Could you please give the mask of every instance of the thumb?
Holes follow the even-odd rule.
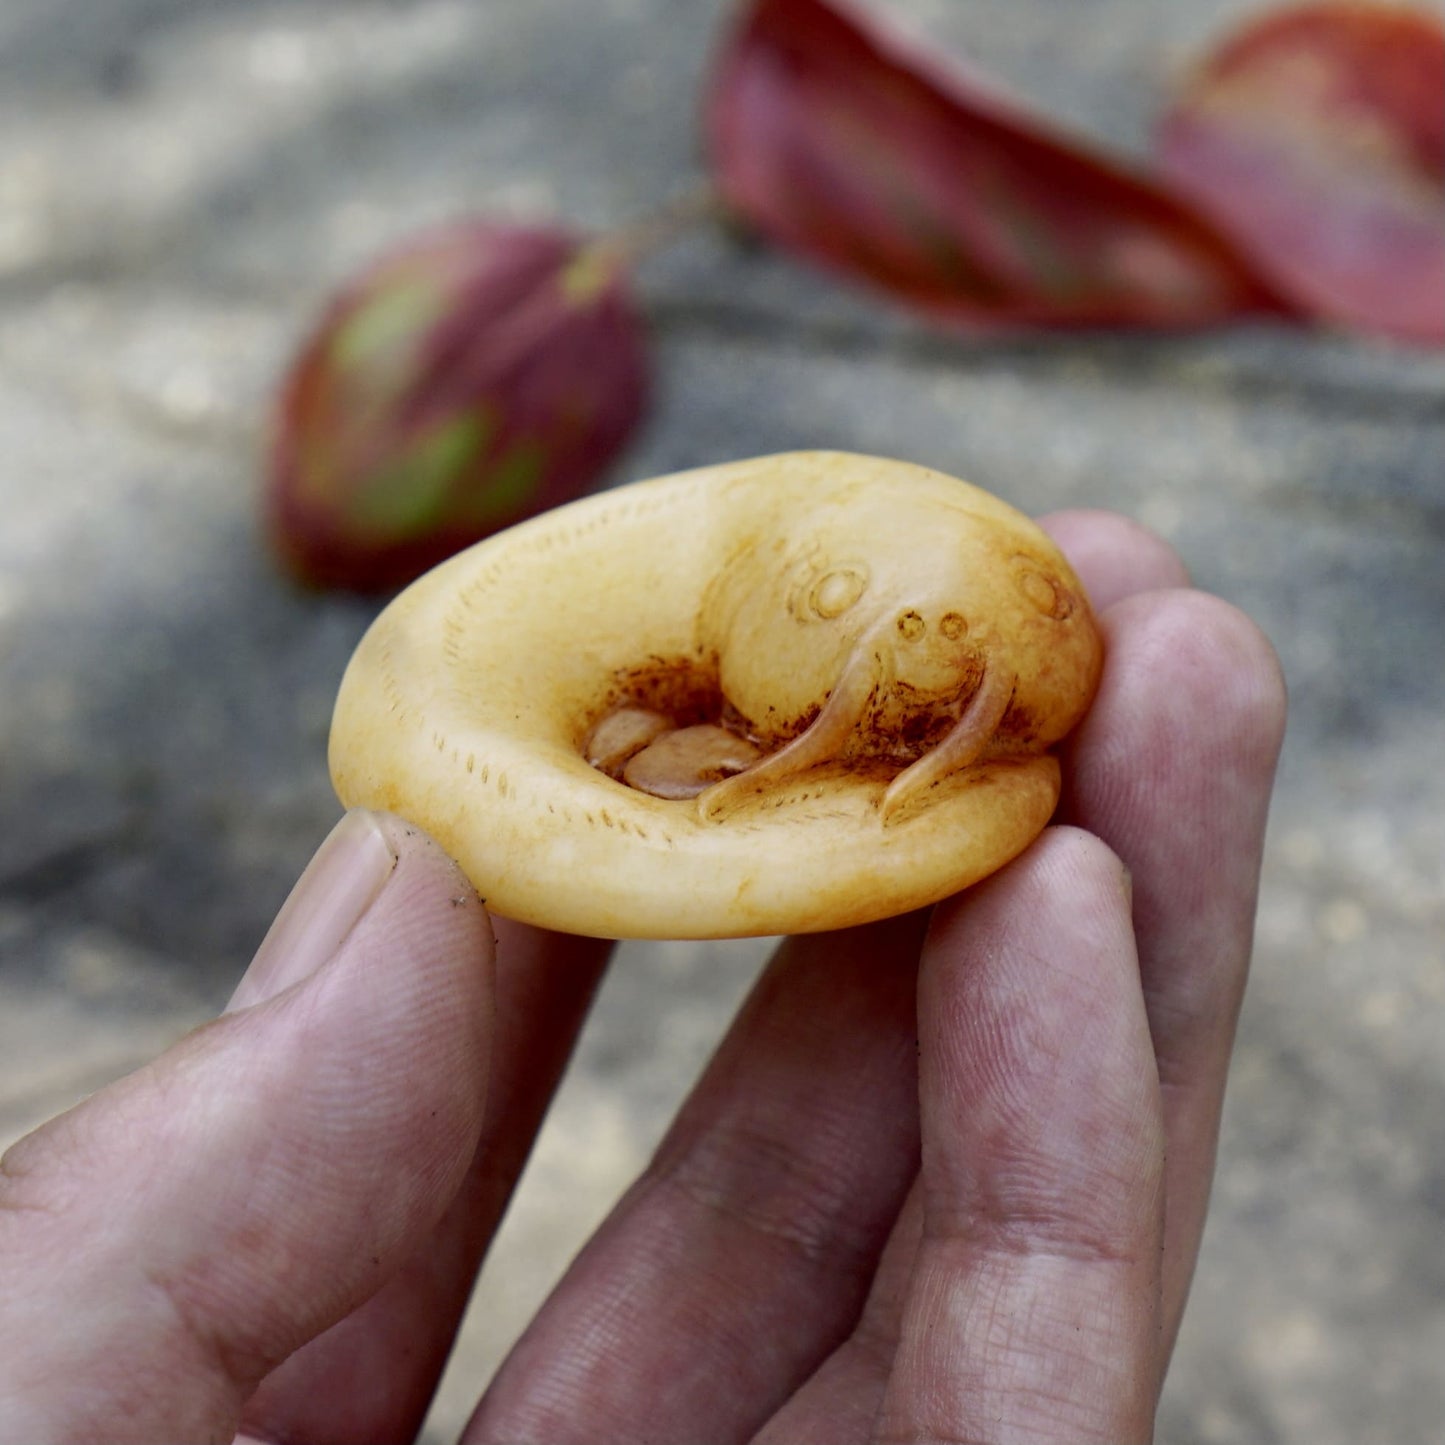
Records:
[[[229,1440],[246,1397],[274,1365],[373,1295],[440,1217],[461,1181],[480,1134],[492,1023],[492,939],[486,914],[456,867],[423,835],[393,817],[357,812],[344,817],[298,883],[223,1017],[191,1034],[158,1059],[20,1141],[0,1162],[0,1412],[13,1439],[73,1441]]]

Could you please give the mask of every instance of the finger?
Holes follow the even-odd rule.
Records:
[[[1131,1442],[1149,1439],[1158,1390],[1159,1250],[1162,1233],[1162,1126],[1157,1076],[1138,981],[1125,873],[1108,848],[1081,831],[1054,828],[1008,868],[939,910],[925,949],[919,987],[923,1221],[893,1367],[875,1431],[878,1441],[998,1440]]]
[[[1164,1264],[1165,1335],[1172,1342],[1186,1298],[1207,1205],[1227,1069],[1249,962],[1266,815],[1285,719],[1285,689],[1273,649],[1255,626],[1230,605],[1201,593],[1179,591],[1135,596],[1104,613],[1108,663],[1094,706],[1069,745],[1063,815],[1108,842],[1132,873],[1142,979],[1163,1090],[1168,1149],[1166,1250]]]
[[[924,918],[916,915],[873,927],[790,940],[770,966],[646,1172],[579,1258],[500,1372],[466,1432],[468,1441],[517,1441],[745,1440],[851,1329],[917,1161],[914,978]]]
[[[863,1445],[870,1437],[893,1365],[923,1223],[922,1189],[915,1180],[883,1251],[868,1297],[854,1329],[755,1436],[752,1445]]]
[[[484,1258],[495,1235],[596,990],[611,945],[603,941],[553,934],[493,917],[496,940],[496,1035],[485,1119],[470,1168],[450,1208],[393,1277],[371,1300],[286,1360],[262,1384],[243,1412],[246,1431],[260,1439],[320,1445],[373,1445],[376,1440],[411,1440],[421,1430]]]
[[[156,1061],[24,1139],[6,1155],[0,1181],[0,1246],[8,1278],[0,1315],[0,1387],[8,1431],[17,1439],[132,1441],[230,1439],[246,1397],[276,1363],[377,1292],[433,1227],[462,1181],[481,1128],[491,1031],[492,941],[486,915],[455,867],[426,839],[392,819],[352,813],[337,827],[289,900],[225,1016],[191,1035]]]
[[[1077,509],[1057,512],[1040,519],[1040,524],[1063,550],[1086,588],[1095,611],[1101,613],[1118,600],[1136,593],[1189,585],[1188,570],[1170,545],[1142,525],[1118,513],[1098,510]]]

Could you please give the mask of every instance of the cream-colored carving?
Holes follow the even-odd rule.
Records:
[[[871,920],[932,902],[1002,866],[1042,829],[1058,799],[1058,764],[1050,750],[1084,714],[1098,679],[1102,646],[1082,587],[1051,541],[1023,515],[971,485],[911,465],[842,453],[795,453],[720,466],[618,489],[551,512],[478,545],[420,579],[385,610],[356,651],[338,697],[331,744],[332,777],[344,803],[394,810],[422,825],[458,858],[490,907],[505,915],[578,933],[623,937],[705,937],[811,931]]]

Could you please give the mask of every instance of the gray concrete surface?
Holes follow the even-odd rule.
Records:
[[[0,871],[0,1143],[147,1056],[221,1002],[292,879],[335,815],[322,752],[334,683],[372,609],[353,600],[302,598],[277,581],[254,539],[253,498],[261,416],[278,367],[329,287],[391,237],[461,209],[617,224],[682,188],[696,175],[690,113],[719,0],[289,0],[4,0],[0,7]],[[827,445],[906,456],[971,478],[1034,510],[1083,503],[1120,507],[1170,536],[1200,580],[1253,612],[1278,643],[1291,684],[1293,716],[1270,838],[1254,980],[1245,1010],[1205,1256],[1161,1416],[1161,1439],[1359,1445],[1440,1439],[1445,1387],[1445,791],[1438,765],[1445,708],[1445,360],[1358,340],[1253,329],[1174,339],[1103,337],[956,344],[771,257],[700,235],[644,269],[660,378],[656,411],[617,479],[778,448]],[[531,1306],[643,1159],[757,967],[757,945],[629,947],[613,973],[484,1282],[428,1432],[446,1440]],[[1247,7],[1232,0],[909,0],[892,8],[1089,133],[1138,155],[1170,77],[1205,37]]]

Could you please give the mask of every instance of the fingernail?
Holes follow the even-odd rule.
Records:
[[[323,842],[284,903],[227,1006],[227,1012],[263,1002],[313,974],[330,959],[375,900],[398,861],[372,813],[359,809],[348,812]]]

